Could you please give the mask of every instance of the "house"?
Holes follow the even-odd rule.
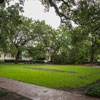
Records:
[[[15,57],[12,57],[12,55],[10,53],[6,54],[2,52],[0,52],[0,60],[15,60]],[[28,60],[26,61],[31,60],[33,59],[30,57],[25,57],[24,54],[26,52],[22,52],[22,60]]]
[[[15,60],[15,58],[10,55],[12,54],[9,54],[9,53],[5,55],[5,53],[1,52],[0,53],[0,60]]]

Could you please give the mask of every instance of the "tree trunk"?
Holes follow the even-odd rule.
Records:
[[[15,60],[15,63],[18,64],[19,57],[21,53],[21,52],[22,51],[18,50]]]
[[[90,59],[90,63],[93,64],[94,60],[94,53],[95,52],[91,51]]]
[[[94,57],[95,52],[94,48],[95,50],[94,45],[91,46],[90,55],[90,63],[93,64],[94,62]]]

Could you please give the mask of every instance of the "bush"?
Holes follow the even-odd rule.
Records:
[[[52,58],[52,63],[55,64],[74,64],[73,59],[69,59],[67,56],[61,55],[53,55]]]
[[[88,88],[86,91],[86,94],[91,96],[100,97],[100,83],[97,83],[89,87]]]
[[[32,60],[34,61],[28,60],[30,61],[24,60],[20,60],[17,62],[21,63],[30,64],[40,63],[38,64],[44,64],[45,63],[44,60]]]
[[[5,63],[15,63],[15,60],[4,60]]]
[[[8,92],[0,88],[0,97],[5,96],[9,93]]]
[[[0,63],[4,63],[4,61],[2,60],[0,60]]]
[[[33,62],[33,61],[21,60],[19,60],[18,63],[26,63]],[[5,63],[15,63],[15,60],[4,60]]]
[[[43,60],[34,60],[34,63],[44,64],[46,62]]]
[[[44,64],[46,62],[43,60],[19,60],[18,63],[23,63],[30,64],[39,63],[40,64]],[[15,63],[15,60],[4,60],[4,63]]]

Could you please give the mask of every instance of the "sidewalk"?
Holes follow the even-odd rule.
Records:
[[[55,90],[56,89],[51,89],[43,87],[30,84],[17,81],[1,77],[0,78],[0,87],[6,89],[10,90],[11,91],[26,97],[31,99],[34,100],[100,100],[100,98],[86,97],[88,96],[72,93],[63,91]]]

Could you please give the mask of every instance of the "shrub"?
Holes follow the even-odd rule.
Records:
[[[4,60],[5,63],[15,63],[15,60]],[[31,62],[33,61],[22,60],[17,61],[20,63],[26,63]]]
[[[5,63],[14,63],[16,61],[14,60],[4,60]]]
[[[8,94],[8,92],[0,88],[0,97],[4,96]]]
[[[34,63],[44,64],[46,62],[43,60],[34,60]]]
[[[4,61],[2,60],[0,60],[0,63],[4,63]]]
[[[89,87],[88,88],[86,91],[86,94],[91,96],[100,97],[100,83],[97,83]]]

